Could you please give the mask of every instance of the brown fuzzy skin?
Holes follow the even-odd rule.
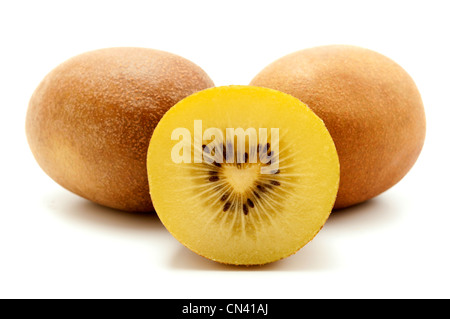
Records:
[[[146,156],[151,135],[158,122],[168,109],[179,101],[195,92],[214,86],[213,82],[201,68],[184,58],[166,52],[141,48],[109,48],[86,53],[75,57],[60,65],[44,78],[34,93],[30,101],[26,121],[26,132],[30,147],[38,163],[48,175],[65,188],[87,199],[106,206],[122,210],[144,212],[153,210],[149,192],[146,168]]]
[[[418,89],[409,75],[397,64],[381,54],[365,49],[352,46],[334,45],[313,48],[295,52],[276,61],[268,66],[252,80],[251,85],[272,88],[293,95],[309,106],[325,123],[336,145],[341,165],[341,180],[335,208],[344,208],[364,201],[374,197],[391,187],[403,178],[413,165],[418,157],[424,143],[426,127],[424,108]]]

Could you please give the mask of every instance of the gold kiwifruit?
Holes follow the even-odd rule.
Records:
[[[85,53],[68,60],[49,73],[40,84],[31,98],[26,119],[26,131],[29,144],[38,163],[48,175],[65,188],[83,197],[100,204],[114,208],[129,211],[149,211],[153,209],[149,193],[146,168],[146,156],[151,135],[158,122],[167,110],[181,99],[195,92],[214,86],[213,82],[203,70],[193,63],[177,55],[157,50],[141,48],[110,48]]]
[[[237,265],[252,265],[269,263],[291,255],[312,240],[326,222],[334,203],[339,183],[339,161],[333,141],[323,122],[305,105],[290,95],[270,89],[247,86],[228,86],[208,89],[194,94],[182,100],[167,112],[157,126],[151,139],[148,156],[148,170],[151,196],[157,213],[165,227],[183,244],[200,255],[218,262]]]
[[[341,208],[365,201],[385,191],[401,180],[415,163],[424,144],[426,125],[424,109],[421,97],[415,83],[405,70],[392,60],[376,52],[359,47],[342,45],[331,45],[318,47],[295,52],[276,61],[265,68],[251,81],[251,85],[266,87],[282,91],[295,96],[308,105],[325,123],[336,145],[341,165],[341,180],[335,208]]]

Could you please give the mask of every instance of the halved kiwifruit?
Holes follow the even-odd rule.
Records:
[[[223,263],[241,265],[263,264],[278,260],[293,254],[310,241],[320,230],[329,216],[335,200],[339,182],[339,163],[335,146],[323,122],[304,104],[292,96],[269,89],[246,86],[230,86],[204,90],[182,100],[169,110],[156,127],[150,143],[147,163],[152,201],[159,217],[168,230],[183,244],[201,256]]]

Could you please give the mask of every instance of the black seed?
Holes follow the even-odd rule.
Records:
[[[248,213],[248,208],[246,204],[243,204],[243,211],[246,216]]]
[[[206,145],[204,143],[202,146],[202,149],[205,149],[206,147]]]
[[[254,193],[255,197],[258,197],[256,198],[260,199],[260,196],[257,191],[252,192]]]
[[[228,197],[228,194],[224,194],[221,198],[221,201],[225,201]]]
[[[224,213],[225,212],[228,211],[229,207],[230,209],[231,203],[230,202],[226,202],[223,208]]]
[[[271,183],[271,184],[276,186],[280,186],[281,185],[280,182],[273,180],[269,182]]]
[[[218,174],[218,172],[216,171],[209,171],[209,175],[212,175],[213,176]]]
[[[217,176],[211,176],[210,178],[209,176],[209,181],[214,182],[218,181],[219,179],[219,177]]]
[[[270,143],[267,143],[266,146],[266,150],[269,150],[270,148]]]
[[[280,172],[279,168],[277,171],[272,172],[272,174],[279,174]]]
[[[266,191],[265,190],[263,186],[261,185],[257,185],[257,188],[262,192]]]
[[[247,163],[249,158],[249,156],[247,152],[244,154],[244,162]]]
[[[254,208],[254,204],[252,200],[251,199],[247,199],[247,201],[248,205],[252,208]]]
[[[221,164],[216,162],[212,163],[217,167],[221,167]]]

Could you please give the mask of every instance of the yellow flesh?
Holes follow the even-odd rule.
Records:
[[[231,264],[264,264],[284,258],[294,253],[310,241],[323,226],[329,215],[335,200],[339,182],[339,162],[334,144],[322,121],[306,106],[294,97],[274,90],[247,86],[230,86],[204,90],[181,101],[169,110],[155,129],[150,144],[147,163],[152,201],[160,219],[173,236],[186,246],[200,255],[219,262]],[[262,162],[237,164],[222,163],[219,167],[205,163],[173,163],[171,156],[172,148],[180,141],[171,139],[173,129],[186,128],[191,132],[192,150],[194,143],[194,120],[202,120],[203,133],[207,128],[219,128],[225,136],[226,128],[267,128],[270,142],[270,128],[279,128],[279,172],[275,174],[261,174],[260,168],[264,166]],[[263,191],[257,190],[257,184],[264,187]],[[233,203],[225,210],[226,202]],[[211,170],[215,179],[211,182]],[[211,141],[202,141],[206,145]],[[246,150],[250,151],[246,142]]]

